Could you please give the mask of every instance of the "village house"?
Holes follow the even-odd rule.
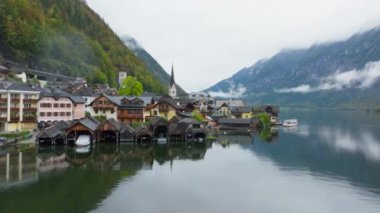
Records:
[[[230,118],[232,115],[231,109],[229,105],[226,103],[224,103],[218,107],[217,112],[224,117],[226,117]]]
[[[232,107],[231,112],[232,118],[252,118],[253,116],[253,114],[252,107]]]
[[[179,102],[176,102],[176,100],[171,98],[172,97],[165,96],[158,100],[158,102],[154,104],[151,108],[151,116],[159,116],[166,119],[167,120],[169,120],[175,116],[176,116],[177,112],[177,111],[181,111],[183,110]]]
[[[138,97],[116,96],[112,96],[102,95],[97,98],[89,105],[87,109],[91,116],[95,117],[98,116],[103,116],[108,119],[112,118],[119,122],[130,123],[136,123],[134,122],[140,123],[145,122],[146,113],[144,113],[146,107],[150,108],[153,102],[152,97]]]
[[[269,115],[270,115],[271,121],[272,124],[276,124],[277,122],[278,115],[280,112],[280,107],[276,105],[264,105],[260,107],[260,110],[265,113]]]
[[[38,101],[38,122],[43,122],[64,121],[75,120],[80,119],[85,117],[85,100],[78,96],[74,96],[69,94],[62,91],[58,92],[53,93],[42,93],[40,98]]]
[[[0,132],[4,131],[8,132],[12,131],[16,131],[31,130],[36,129],[37,115],[37,103],[39,96],[40,92],[37,90],[25,84],[21,83],[8,82],[4,81],[0,81]]]

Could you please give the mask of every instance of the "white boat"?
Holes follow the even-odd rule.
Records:
[[[80,135],[76,141],[76,143],[75,141],[76,146],[87,146],[91,144],[91,137],[88,135]]]
[[[293,127],[298,126],[298,120],[296,119],[287,119],[289,120],[284,120],[282,124],[283,127]]]

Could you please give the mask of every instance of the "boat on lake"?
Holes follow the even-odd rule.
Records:
[[[288,120],[284,120],[282,124],[283,127],[293,127],[298,126],[298,120],[296,119],[286,119]]]
[[[76,139],[75,145],[80,147],[87,146],[91,144],[91,137],[88,135],[80,135],[77,140]]]

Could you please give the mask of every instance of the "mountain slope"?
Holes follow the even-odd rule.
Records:
[[[380,84],[378,80],[380,79],[380,29],[374,29],[363,33],[357,34],[344,41],[315,45],[307,49],[289,50],[283,51],[268,59],[262,60],[250,67],[242,69],[230,78],[220,82],[206,90],[212,92],[233,94],[236,90],[240,91],[246,101],[253,104],[266,103],[275,103],[285,105],[324,106],[351,108],[367,108],[380,103]]]
[[[165,85],[169,85],[170,77],[170,76],[154,58],[132,37],[128,36],[123,36],[121,39],[129,49],[133,51],[136,56],[140,59],[146,64],[148,68],[157,79]],[[178,85],[177,84],[178,96],[182,96],[186,95],[186,92]]]
[[[0,53],[4,58],[28,65],[34,68],[44,69],[50,72],[59,73],[74,76],[85,76],[89,82],[98,83],[108,83],[115,87],[117,80],[117,73],[121,67],[127,67],[143,84],[146,90],[162,94],[167,90],[165,85],[162,85],[149,71],[145,64],[133,54],[99,16],[84,3],[86,1],[74,0],[1,0],[0,5]]]

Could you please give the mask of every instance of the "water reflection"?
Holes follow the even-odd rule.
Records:
[[[359,113],[333,112],[299,112],[300,126],[292,129],[274,128],[263,131],[235,134],[229,133],[218,136],[215,142],[186,145],[139,146],[131,144],[120,144],[98,145],[85,148],[73,148],[61,146],[51,147],[41,147],[37,150],[26,151],[16,149],[0,152],[0,212],[87,212],[93,210],[104,212],[177,212],[249,212],[254,209],[260,212],[303,212],[312,208],[312,212],[348,212],[358,210],[365,212],[378,212],[380,201],[380,121],[372,116]],[[275,196],[282,198],[273,203]]]

